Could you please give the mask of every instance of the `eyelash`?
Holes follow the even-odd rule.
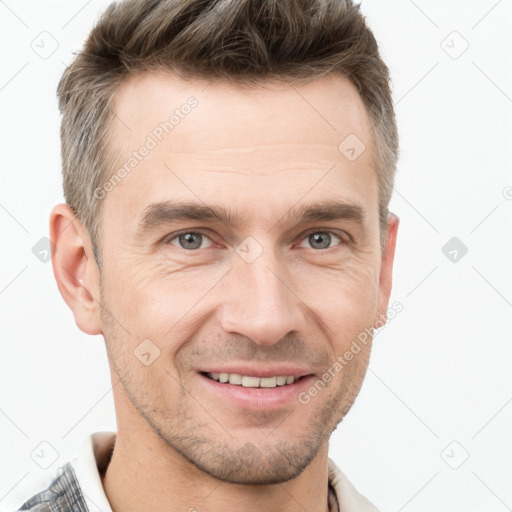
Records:
[[[316,229],[307,232],[301,236],[301,240],[307,239],[311,234],[319,233],[333,235],[340,240],[339,244],[334,246],[323,249],[316,249],[317,252],[326,252],[337,247],[347,245],[351,242],[351,237],[347,234],[342,235],[330,230],[320,230]],[[180,236],[186,234],[199,234],[209,239],[213,243],[214,243],[208,235],[204,232],[200,230],[186,230],[170,235],[164,239],[164,243],[173,245],[171,242],[176,239]],[[189,252],[196,252],[200,250],[200,248],[194,249],[185,249],[179,246],[180,245],[175,245],[178,248],[184,251]],[[314,247],[310,249],[315,250]]]

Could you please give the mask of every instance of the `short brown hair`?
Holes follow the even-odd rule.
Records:
[[[392,193],[398,155],[398,135],[390,87],[389,69],[380,57],[377,43],[358,7],[352,0],[128,0],[109,5],[94,27],[83,48],[65,71],[58,86],[59,107],[62,114],[61,141],[64,197],[90,235],[95,257],[100,269],[100,219],[102,202],[93,193],[104,181],[109,165],[106,144],[110,122],[114,114],[111,107],[116,89],[129,75],[146,70],[167,70],[189,79],[223,79],[247,85],[269,79],[280,79],[303,83],[332,72],[344,75],[356,86],[368,112],[375,137],[375,164],[379,185],[379,208],[381,247],[385,248],[388,207]]]

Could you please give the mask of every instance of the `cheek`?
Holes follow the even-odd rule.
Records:
[[[378,281],[376,269],[370,265],[361,265],[354,263],[335,270],[328,270],[324,269],[320,271],[304,273],[300,279],[300,288],[299,297],[330,326],[343,327],[345,331],[349,325],[361,325],[373,319],[378,306]]]
[[[111,296],[115,298],[119,308],[129,318],[151,315],[158,312],[161,308],[165,309],[168,315],[175,311],[175,306],[187,301],[187,295],[195,296],[195,291],[199,292],[215,278],[216,272],[212,267],[205,271],[187,261],[168,258],[162,252],[142,253],[130,247],[123,247],[115,254],[111,254],[105,273],[110,285]]]
[[[132,301],[132,305],[136,310],[136,315],[140,317],[143,315],[142,321],[149,320],[155,325],[168,329],[175,325],[178,321],[187,323],[191,317],[210,307],[212,298],[216,296],[215,291],[216,286],[231,269],[225,265],[211,265],[207,267],[171,264],[164,263],[153,265],[146,270],[142,270],[135,275],[127,287],[136,301]]]
[[[230,270],[228,265],[212,265],[205,267],[186,265],[156,258],[149,263],[132,260],[120,261],[117,273],[110,280],[114,288],[107,299],[111,305],[114,316],[125,328],[126,343],[123,350],[132,351],[142,340],[149,338],[159,345],[162,355],[171,360],[183,341],[194,335],[204,323],[204,314],[216,306],[211,300],[215,300],[215,287]]]
[[[348,267],[343,273],[340,283],[339,299],[347,311],[351,312],[354,317],[363,317],[369,314],[372,319],[377,309],[378,299],[378,281],[374,267],[365,266],[363,267]]]

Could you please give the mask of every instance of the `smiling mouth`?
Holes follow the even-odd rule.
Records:
[[[200,372],[206,377],[217,382],[249,388],[271,388],[287,386],[293,384],[304,377],[299,377],[283,375],[268,377],[257,377],[232,373]]]

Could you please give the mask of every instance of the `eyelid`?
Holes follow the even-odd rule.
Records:
[[[349,244],[353,242],[351,235],[345,232],[341,232],[337,230],[312,228],[298,236],[299,243],[302,241],[311,234],[316,233],[327,233],[335,236],[341,241],[338,245],[325,249],[317,250],[320,251],[327,251],[336,247]],[[170,243],[181,235],[189,233],[201,234],[203,236],[209,239],[212,244],[216,244],[215,243],[211,236],[202,228],[182,230],[168,235],[161,241],[163,242],[161,243],[175,245]],[[178,248],[190,252],[196,252],[200,249],[189,250],[176,246]]]
[[[162,241],[163,244],[175,245],[171,243],[171,242],[179,237],[179,236],[190,233],[199,234],[209,239],[212,244],[215,243],[210,235],[206,233],[201,229],[186,229],[167,235]],[[200,249],[188,250],[178,246],[175,246],[179,249],[189,252],[196,252]]]
[[[317,252],[326,251],[351,243],[351,237],[348,233],[344,232],[339,232],[338,230],[328,229],[311,229],[300,235],[299,242],[303,241],[310,235],[316,233],[325,233],[336,236],[341,242],[337,245],[333,246],[326,249],[321,249]]]

